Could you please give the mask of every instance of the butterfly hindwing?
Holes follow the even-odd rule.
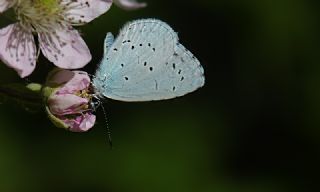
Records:
[[[124,101],[146,101],[168,99],[184,95],[195,90],[204,84],[203,68],[191,52],[178,42],[178,38],[176,34],[169,25],[161,21],[152,19],[144,19],[131,22],[125,25],[114,42],[105,54],[103,59],[97,71],[93,82],[97,91],[104,96],[112,99]]]

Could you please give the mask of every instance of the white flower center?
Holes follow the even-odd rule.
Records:
[[[59,5],[61,0],[18,0],[16,5],[14,8],[17,14],[17,18],[22,26],[27,29],[31,27],[33,32],[48,32],[54,27],[58,27],[60,24],[60,27],[64,27],[66,23],[63,15],[64,11],[63,7]]]

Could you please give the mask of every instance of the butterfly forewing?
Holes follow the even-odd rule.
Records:
[[[113,44],[109,47],[97,71],[94,80],[94,84],[97,91],[106,97],[117,100],[126,101],[146,101],[168,99],[184,95],[195,90],[204,85],[203,69],[198,60],[182,45],[178,42],[178,38],[175,32],[165,23],[161,21],[152,19],[145,19],[131,22],[125,25]]]

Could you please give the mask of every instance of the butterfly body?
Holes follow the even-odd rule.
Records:
[[[161,21],[153,19],[143,19],[130,22],[124,26],[115,41],[112,34],[108,33],[105,39],[104,56],[96,72],[93,82],[94,87],[97,94],[111,99],[125,101],[146,101],[170,99],[184,95],[193,91],[204,85],[204,71],[198,60],[183,45],[179,43],[177,34],[172,29],[169,25]]]

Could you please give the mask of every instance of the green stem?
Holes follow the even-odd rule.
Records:
[[[33,95],[23,94],[22,94],[11,89],[10,89],[0,86],[0,95],[7,96],[5,97],[10,97],[12,99],[22,100],[28,102],[35,103],[39,103],[37,102],[41,101],[41,98]]]
[[[10,84],[6,85],[0,85],[0,100],[3,102],[13,102],[20,105],[24,106],[26,108],[34,108],[32,109],[38,108],[42,106],[42,98],[41,93],[39,89],[33,89],[34,86],[27,85],[27,86],[20,84]],[[35,84],[30,84],[32,85],[37,85],[37,87],[41,88],[41,85]]]

